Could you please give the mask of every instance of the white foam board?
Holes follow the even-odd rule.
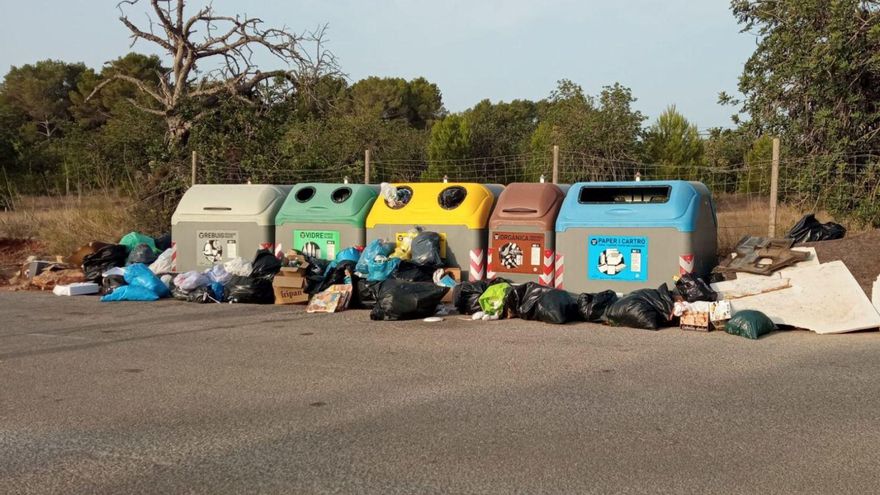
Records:
[[[100,287],[97,283],[89,282],[83,282],[79,283],[74,283],[66,285],[58,285],[54,287],[53,292],[55,295],[62,296],[70,296],[94,294],[99,292]]]
[[[878,276],[873,285],[872,290],[872,302],[875,308],[880,313],[880,276]]]
[[[779,272],[781,278],[788,278],[791,284],[790,288],[745,297],[731,301],[734,312],[749,309],[761,311],[777,324],[782,324],[810,330],[820,334],[842,333],[880,327],[880,315],[843,262],[835,261],[814,266],[785,269]]]
[[[738,278],[733,280],[718,282],[710,284],[711,288],[720,294],[723,299],[731,300],[783,289],[791,287],[790,279],[765,276],[757,276],[759,277]]]

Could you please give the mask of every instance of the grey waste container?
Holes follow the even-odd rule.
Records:
[[[710,193],[703,183],[682,181],[645,181],[633,182],[577,183],[569,189],[556,221],[557,286],[562,279],[562,286],[571,292],[595,292],[608,289],[623,293],[642,288],[655,288],[665,282],[671,283],[674,276],[686,273],[708,276],[717,261],[717,224],[714,204]]]
[[[259,247],[274,249],[275,227],[275,217],[291,186],[269,185],[195,185],[184,194],[172,217],[172,238],[176,251],[176,270],[180,272],[192,270],[202,270],[236,257],[240,257],[251,260]]]

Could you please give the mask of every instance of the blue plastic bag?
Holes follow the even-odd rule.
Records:
[[[170,292],[167,286],[154,274],[149,269],[145,264],[136,263],[127,267],[124,278],[127,283],[131,286],[140,287],[152,292],[159,298],[170,296]]]
[[[213,293],[214,297],[218,302],[223,300],[224,296],[224,287],[223,283],[215,282],[210,285],[210,289]]]
[[[131,301],[154,301],[159,299],[159,296],[154,292],[144,287],[128,285],[124,285],[116,288],[112,292],[101,297],[100,302]]]
[[[358,258],[355,270],[358,273],[365,274],[369,273],[369,264],[378,256],[388,257],[394,250],[396,245],[392,242],[385,242],[380,239],[375,239],[368,244]]]
[[[378,261],[374,259],[368,264],[367,279],[369,281],[384,281],[389,278],[392,273],[396,270],[401,261],[399,258],[385,258],[385,259]]]
[[[352,261],[356,263],[358,262],[361,256],[361,251],[353,247],[345,249],[336,254],[335,261],[338,263],[344,261]]]

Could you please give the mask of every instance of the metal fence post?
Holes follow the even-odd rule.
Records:
[[[191,164],[191,186],[196,185],[197,177],[197,151],[193,149],[192,153]]]
[[[769,226],[768,233],[770,238],[774,238],[776,234],[777,214],[778,192],[778,182],[780,158],[780,142],[779,138],[773,138],[772,145],[771,179],[770,190],[770,203]]]
[[[552,158],[553,156],[552,169],[552,183],[557,184],[559,179],[558,176],[559,154],[559,146],[554,144],[553,149],[553,153]]]
[[[364,180],[364,184],[369,184],[370,182],[371,155],[370,149],[365,149],[364,162],[364,174],[365,172]]]

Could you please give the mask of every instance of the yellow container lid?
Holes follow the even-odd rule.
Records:
[[[404,183],[392,184],[399,189],[408,189],[411,194],[408,202],[391,207],[381,193],[375,202],[366,220],[366,227],[371,228],[380,225],[458,225],[473,229],[485,229],[496,198],[492,190],[482,184],[470,183],[453,183]],[[452,205],[448,202],[444,205],[444,198],[456,198]],[[399,197],[405,197],[407,193],[401,193]]]

